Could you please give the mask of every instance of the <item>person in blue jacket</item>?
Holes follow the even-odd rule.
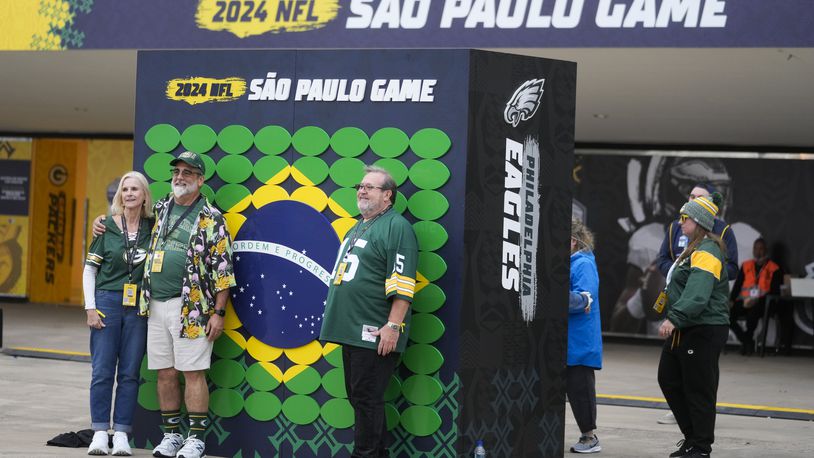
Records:
[[[576,453],[595,453],[602,450],[595,432],[597,412],[596,408],[595,371],[602,368],[602,341],[599,302],[599,280],[596,262],[593,252],[594,241],[592,232],[581,222],[574,219],[571,232],[570,283],[566,383],[566,391],[572,411],[581,432],[580,440],[569,450]]]

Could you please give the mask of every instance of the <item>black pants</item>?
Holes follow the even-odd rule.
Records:
[[[765,308],[765,298],[761,297],[756,302],[754,306],[748,309],[744,308],[742,299],[735,301],[730,311],[730,327],[740,342],[745,345],[753,345],[753,337],[759,321],[763,316]],[[744,330],[737,321],[741,317],[746,317],[746,329]]]
[[[354,436],[354,450],[351,457],[389,457],[385,441],[386,433],[386,421],[384,407],[384,394],[394,370],[399,355],[394,352],[386,356],[378,356],[377,351],[343,344],[342,349],[345,378],[345,384],[349,401],[353,408],[355,417]]]
[[[566,373],[567,380],[566,389],[569,403],[575,419],[581,432],[585,433],[596,429],[596,418],[597,414],[595,384],[595,369],[587,366],[578,365],[576,366],[567,366]]]
[[[709,453],[714,439],[714,433],[716,414],[717,390],[719,381],[719,357],[728,336],[728,327],[724,325],[700,325],[681,330],[675,330],[672,337],[668,338],[663,348],[658,370],[658,382],[684,436],[686,445],[692,445]]]

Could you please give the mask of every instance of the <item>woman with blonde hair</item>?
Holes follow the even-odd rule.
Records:
[[[684,204],[680,211],[681,230],[689,239],[688,245],[669,270],[666,281],[667,285],[662,297],[666,297],[666,304],[660,299],[656,304],[657,312],[666,307],[666,317],[659,329],[659,334],[666,339],[659,362],[658,381],[662,391],[684,437],[670,457],[709,457],[714,439],[717,393],[719,378],[718,359],[729,334],[728,283],[724,242],[711,231],[723,197],[717,192],[708,197],[698,197]]]
[[[590,230],[580,221],[573,219],[571,234],[570,283],[567,362],[566,373],[566,391],[571,409],[581,432],[579,440],[569,449],[575,453],[595,453],[602,450],[595,432],[596,426],[596,414],[595,371],[602,369],[602,341],[598,291],[599,287],[599,280],[596,262],[593,254],[594,238]]]
[[[146,318],[138,316],[137,299],[153,221],[152,204],[146,179],[140,172],[130,171],[121,178],[111,206],[111,217],[105,220],[106,232],[94,238],[87,254],[83,278],[83,285],[87,323],[90,329],[90,344],[92,368],[90,391],[91,427],[95,432],[88,450],[88,455],[105,455],[109,453],[108,430],[111,425],[111,407],[114,379],[117,383],[113,421],[114,436],[112,454],[118,456],[130,456],[132,452],[129,446],[128,433],[132,432],[133,414],[137,400],[139,371],[146,345]]]

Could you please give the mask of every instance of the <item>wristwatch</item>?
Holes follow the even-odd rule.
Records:
[[[396,323],[393,322],[389,322],[385,325],[395,331],[400,331],[400,325]]]
[[[224,317],[226,313],[225,307],[224,309],[214,309],[214,314]]]

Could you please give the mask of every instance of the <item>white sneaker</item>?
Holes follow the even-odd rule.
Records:
[[[96,431],[93,436],[92,441],[88,449],[87,454],[90,455],[108,455],[109,451],[109,437],[107,431]]]
[[[164,433],[164,437],[159,445],[153,449],[153,457],[175,458],[179,450],[182,446],[184,442],[183,436],[178,433]]]
[[[116,456],[132,456],[132,451],[130,447],[127,433],[122,431],[115,431],[113,438],[113,446],[112,450],[111,455]]]
[[[676,424],[677,422],[672,412],[668,412],[666,415],[659,419],[657,421],[658,424]]]
[[[205,445],[204,442],[196,438],[196,435],[190,435],[184,440],[182,448],[178,452],[176,456],[178,458],[204,458]]]

